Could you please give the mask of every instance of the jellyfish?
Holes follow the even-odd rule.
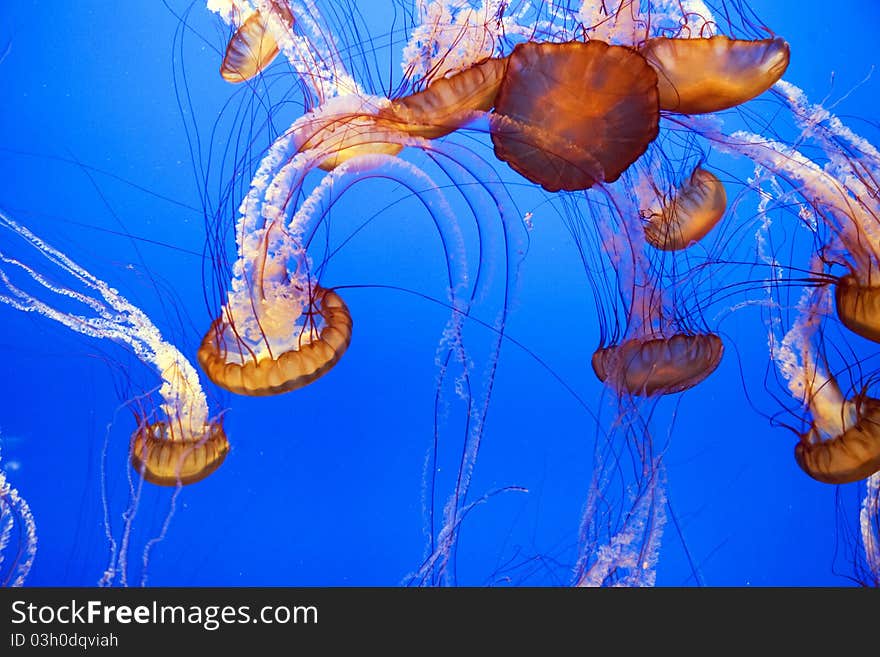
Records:
[[[408,144],[416,145],[419,139],[437,139],[453,132],[491,109],[507,64],[505,58],[491,58],[435,81],[425,89],[393,100],[357,94],[337,96],[299,118],[289,130],[295,135],[298,152],[321,149],[329,153],[317,166],[328,171],[359,155],[379,154],[396,155]]]
[[[174,346],[164,340],[158,329],[147,316],[114,289],[6,215],[0,212],[0,225],[37,252],[56,273],[70,276],[82,289],[78,290],[56,283],[39,269],[4,251],[0,251],[0,281],[3,287],[0,302],[21,312],[34,312],[86,336],[113,340],[129,347],[139,359],[156,370],[162,381],[160,389],[162,420],[152,421],[147,417],[139,418],[138,427],[132,435],[130,453],[133,467],[148,481],[165,486],[180,486],[200,481],[217,469],[226,456],[229,446],[219,419],[209,418],[207,401],[194,368]],[[29,281],[36,285],[42,294],[56,299],[54,305],[27,291],[24,284]],[[62,310],[69,301],[81,306],[83,314]],[[16,283],[16,274],[24,278],[24,283]]]
[[[495,102],[497,116],[492,123],[492,136],[496,155],[525,177],[550,191],[587,189],[598,182],[612,182],[641,155],[657,135],[659,123],[657,75],[642,56],[623,46],[611,46],[599,40],[583,43],[523,43],[514,48]]]
[[[37,539],[35,522],[28,503],[14,487],[7,481],[5,472],[0,468],[0,586],[21,587],[24,583],[34,562],[37,550]]]
[[[508,57],[491,57],[475,63],[460,71],[452,72],[446,77],[435,79],[423,90],[402,96],[393,100],[384,117],[398,130],[406,134],[427,139],[437,139],[453,132],[480,115],[490,111],[494,106],[497,95],[508,68]]]
[[[644,229],[646,242],[658,249],[671,251],[685,249],[702,239],[712,230],[724,214],[727,204],[726,192],[723,184],[713,173],[701,167],[696,167],[688,179],[669,198],[665,198],[658,208],[652,208],[642,213],[647,216],[647,222]]]
[[[723,344],[720,338],[712,333],[688,333],[676,332],[666,337],[662,336],[653,338],[642,336],[597,349],[592,356],[592,367],[597,377],[602,381],[620,390],[633,394],[653,395],[678,393],[693,387],[702,381],[717,368],[723,354]]]
[[[374,166],[405,170],[433,185],[410,165],[389,160],[407,145],[443,156],[442,149],[426,142],[448,134],[491,107],[507,61],[485,57],[433,81],[425,89],[392,99],[366,93],[344,67],[334,40],[321,30],[322,17],[315,7],[304,21],[297,10],[290,15],[307,33],[283,39],[276,29],[273,33],[296,74],[310,90],[316,106],[302,115],[270,146],[239,209],[240,218],[236,228],[237,258],[225,306],[205,336],[199,351],[199,361],[207,376],[218,386],[239,394],[259,396],[289,392],[318,380],[339,362],[351,342],[353,321],[343,298],[316,279],[305,245],[320,222],[321,207],[331,206],[348,179],[364,175]],[[317,167],[330,174],[308,194],[306,178]],[[315,76],[315,62],[304,58],[306,52],[321,61]],[[223,17],[233,22],[235,12],[226,12]]]
[[[863,480],[880,470],[880,401],[870,397],[860,397],[844,400],[834,382],[829,380],[819,385],[820,394],[813,393],[810,404],[814,417],[813,427],[795,447],[795,458],[803,471],[818,481],[834,484],[847,483]]]
[[[350,344],[353,324],[350,312],[339,294],[322,287],[312,278],[310,261],[303,245],[303,236],[314,214],[319,211],[324,197],[332,192],[334,180],[349,171],[347,166],[340,167],[326,179],[298,209],[285,226],[284,218],[294,190],[301,190],[302,178],[323,159],[326,152],[319,149],[298,155],[272,173],[279,161],[279,153],[291,147],[289,134],[279,139],[263,163],[241,208],[242,217],[238,229],[238,255],[227,303],[206,334],[198,351],[198,360],[204,372],[215,384],[237,394],[263,396],[293,391],[315,381],[328,372],[338,363]]]
[[[782,77],[789,63],[790,53],[788,44],[779,37],[752,41],[732,39],[723,35],[690,39],[659,37],[648,39],[640,49],[640,53],[657,72],[660,110],[685,114],[698,114],[716,112],[740,105],[767,91]]]
[[[684,392],[705,381],[717,368],[724,354],[723,341],[699,318],[695,300],[688,291],[695,272],[675,267],[677,258],[685,262],[689,254],[657,251],[649,247],[642,224],[643,209],[658,201],[657,192],[681,173],[664,168],[662,148],[652,144],[646,155],[646,161],[623,174],[620,187],[603,186],[569,202],[571,210],[568,222],[587,271],[601,272],[606,278],[593,288],[601,325],[601,345],[592,355],[591,364],[596,377],[604,384],[614,416],[595,446],[591,476],[580,522],[577,559],[571,583],[577,586],[653,586],[656,582],[660,547],[671,513],[667,492],[665,456],[668,445],[655,437],[671,431],[662,427],[661,400],[666,396]],[[691,575],[700,577],[691,563]]]
[[[298,389],[318,379],[336,364],[350,344],[352,332],[352,320],[349,310],[338,294],[315,285],[302,302],[306,314],[301,325],[272,327],[265,321],[260,322],[259,327],[265,337],[265,352],[250,354],[242,349],[231,352],[234,345],[241,345],[235,324],[218,317],[205,336],[198,352],[199,363],[210,379],[227,390],[240,394],[257,396],[277,394]],[[273,297],[269,304],[269,313],[278,302],[278,297]],[[280,332],[279,340],[270,343],[269,339],[279,334],[276,330]],[[279,355],[273,357],[273,348]],[[290,321],[283,317],[280,322]]]
[[[208,0],[207,9],[216,14],[235,31],[228,45],[221,69],[224,78],[230,75],[233,81],[246,80],[259,73],[280,53],[284,54],[295,73],[299,75],[313,95],[309,102],[320,104],[337,95],[358,92],[360,87],[346,71],[342,58],[316,7],[308,0],[304,3],[284,0]],[[315,11],[307,11],[309,6]]]
[[[258,10],[245,17],[240,15],[241,24],[230,39],[220,69],[220,74],[227,82],[240,83],[251,79],[271,64],[279,52],[278,44],[273,36],[269,26],[270,19],[264,18]],[[270,15],[277,16],[276,20],[280,20],[288,30],[292,28],[293,17],[287,4],[282,1],[276,1],[272,4]],[[230,11],[235,14],[235,6]]]
[[[167,486],[187,485],[204,479],[221,466],[229,450],[229,444],[222,426],[218,423],[208,425],[203,436],[199,436],[197,440],[176,439],[173,426],[163,420],[139,426],[132,438],[131,457],[133,467],[137,472],[142,473],[145,480],[156,485]]]
[[[835,303],[837,314],[842,323],[854,333],[874,342],[880,342],[880,287],[860,282],[858,273],[844,275],[839,278],[835,287]]]

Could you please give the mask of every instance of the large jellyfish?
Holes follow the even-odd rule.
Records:
[[[657,134],[659,122],[657,75],[644,59],[631,49],[598,41],[583,43],[523,43],[514,49],[496,100],[497,117],[493,120],[492,135],[496,155],[525,177],[550,191],[587,189],[599,181],[612,182],[641,155]]]
[[[699,114],[719,111],[737,106],[765,92],[782,77],[788,65],[790,55],[788,45],[781,37],[751,41],[735,40],[723,35],[717,35],[706,38],[677,38],[659,37],[647,39],[639,51],[657,72],[660,109],[685,114]]]

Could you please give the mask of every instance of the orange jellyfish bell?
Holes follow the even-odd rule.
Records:
[[[493,106],[507,68],[507,58],[490,58],[449,76],[435,80],[425,90],[401,98],[393,102],[390,109],[385,111],[384,115],[397,124],[400,131],[412,136],[434,139],[444,136],[458,129],[468,122],[479,112],[488,112]]]
[[[227,82],[240,83],[253,78],[270,64],[279,53],[278,44],[269,31],[266,19],[258,11],[254,11],[230,38],[220,70],[221,75]],[[286,2],[274,2],[273,8],[281,17],[288,26],[292,26],[294,19]]]
[[[206,375],[217,385],[233,393],[251,396],[265,396],[283,393],[306,386],[330,371],[338,362],[350,344],[352,332],[352,319],[348,308],[336,292],[316,286],[312,291],[311,307],[308,311],[310,327],[291,328],[297,332],[294,347],[282,353],[270,353],[258,358],[226,342],[239,340],[234,329],[223,316],[214,321],[211,328],[205,336],[198,351],[198,360]]]
[[[716,176],[707,170],[697,167],[669,202],[665,203],[659,213],[652,214],[644,228],[646,241],[657,249],[669,251],[682,250],[705,237],[718,222],[726,210],[727,198],[724,186]]]
[[[709,38],[681,39],[662,37],[648,39],[640,52],[657,71],[661,109],[684,114],[697,114],[719,111],[739,105],[765,92],[782,77],[789,63],[790,51],[788,44],[781,38],[758,40],[737,40],[721,35]]]
[[[880,343],[880,287],[861,285],[853,275],[848,275],[839,279],[835,287],[835,301],[838,317],[845,326],[855,333],[869,340]]]
[[[212,422],[205,425],[201,433],[181,437],[182,429],[174,423],[160,422],[141,424],[131,437],[131,461],[133,468],[152,484],[163,486],[187,485],[203,480],[219,468],[229,451],[229,442],[220,422]]]
[[[629,48],[593,40],[588,42],[551,43],[521,43],[513,51],[495,101],[496,116],[492,119],[491,132],[496,156],[522,175],[550,191],[587,189],[599,182],[613,182],[644,152],[659,131],[659,105],[656,73],[640,54]]]
[[[795,458],[799,466],[811,477],[824,483],[837,484],[852,483],[866,478],[880,470],[880,400],[867,397],[863,397],[855,401],[855,423],[846,428],[839,434],[827,440],[822,440],[815,428],[805,434],[795,448]]]
[[[400,134],[395,125],[375,110],[373,99],[352,95],[335,97],[320,107],[301,116],[291,128],[296,138],[298,152],[313,150],[323,155],[317,164],[322,170],[331,171],[343,163],[362,155],[397,155],[403,148]]]
[[[633,338],[619,344],[597,349],[592,358],[592,365],[598,379],[620,392],[646,396],[672,394],[684,391],[705,380],[718,366],[723,355],[723,343],[719,337],[711,333],[699,334],[687,334],[679,333],[667,338],[660,337],[651,339]]]

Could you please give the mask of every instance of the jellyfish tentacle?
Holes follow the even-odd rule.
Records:
[[[22,497],[17,489],[13,488],[6,478],[6,473],[0,468],[0,586],[17,587],[23,586],[34,562],[37,550],[37,538],[35,521],[27,501]]]

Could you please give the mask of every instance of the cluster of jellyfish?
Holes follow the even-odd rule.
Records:
[[[463,329],[489,284],[488,250],[497,252],[503,291],[489,328],[493,338],[481,392],[468,380],[468,432],[451,489],[443,498],[429,481],[429,545],[405,584],[451,584],[457,538],[469,511],[502,490],[476,496],[470,493],[500,351],[529,230],[500,174],[505,164],[524,184],[542,188],[567,225],[591,280],[603,336],[590,364],[620,412],[596,455],[580,522],[577,558],[571,585],[653,585],[667,515],[664,449],[653,440],[649,420],[658,399],[690,391],[713,374],[725,355],[724,339],[694,309],[699,279],[720,266],[703,240],[735,218],[723,176],[705,162],[707,149],[751,160],[756,171],[745,190],[758,200],[759,246],[766,268],[762,286],[771,357],[799,418],[793,456],[805,474],[824,484],[865,483],[859,523],[866,581],[880,584],[880,403],[865,388],[847,395],[824,354],[824,326],[836,323],[869,341],[880,342],[880,153],[820,106],[812,106],[796,86],[782,80],[791,56],[785,40],[733,8],[713,14],[703,0],[626,0],[536,4],[489,1],[417,1],[403,57],[404,83],[392,94],[376,94],[347,65],[316,3],[309,0],[208,0],[207,7],[228,26],[230,37],[219,68],[223,79],[244,89],[274,69],[296,77],[307,110],[266,147],[237,206],[232,260],[216,271],[221,302],[195,356],[209,382],[237,396],[287,395],[331,375],[353,342],[354,322],[343,293],[312,259],[323,220],[351,187],[387,179],[410,191],[432,219],[448,264],[444,305],[450,314],[438,358],[440,388],[468,355]],[[0,214],[0,226],[37,250],[43,267],[0,253],[0,301],[16,310],[38,313],[84,335],[122,342],[159,374],[159,409],[139,416],[128,448],[132,470],[150,485],[179,488],[197,484],[221,467],[230,449],[219,408],[212,415],[195,366],[124,296],[12,219]],[[792,268],[763,247],[771,239],[771,217],[783,211],[808,228],[816,246],[793,318],[782,312],[781,290],[790,290]],[[0,554],[16,525],[20,538],[4,583],[22,583],[36,551],[32,520],[23,499],[0,478]],[[716,113],[746,106],[762,94],[794,124],[796,139],[727,129]],[[489,135],[494,157],[485,157],[456,137],[465,130]],[[51,265],[73,276],[79,289],[56,286],[44,272]],[[40,292],[29,292],[14,283],[9,271],[28,276]],[[81,314],[59,310],[51,296],[81,304]],[[121,546],[104,580],[111,584],[125,557]],[[818,163],[805,154],[806,144],[821,149],[828,162]],[[477,271],[471,271],[468,249],[479,248]],[[453,212],[452,193],[471,216]],[[414,150],[423,155],[421,167],[405,156]],[[634,454],[622,468],[620,450]]]

